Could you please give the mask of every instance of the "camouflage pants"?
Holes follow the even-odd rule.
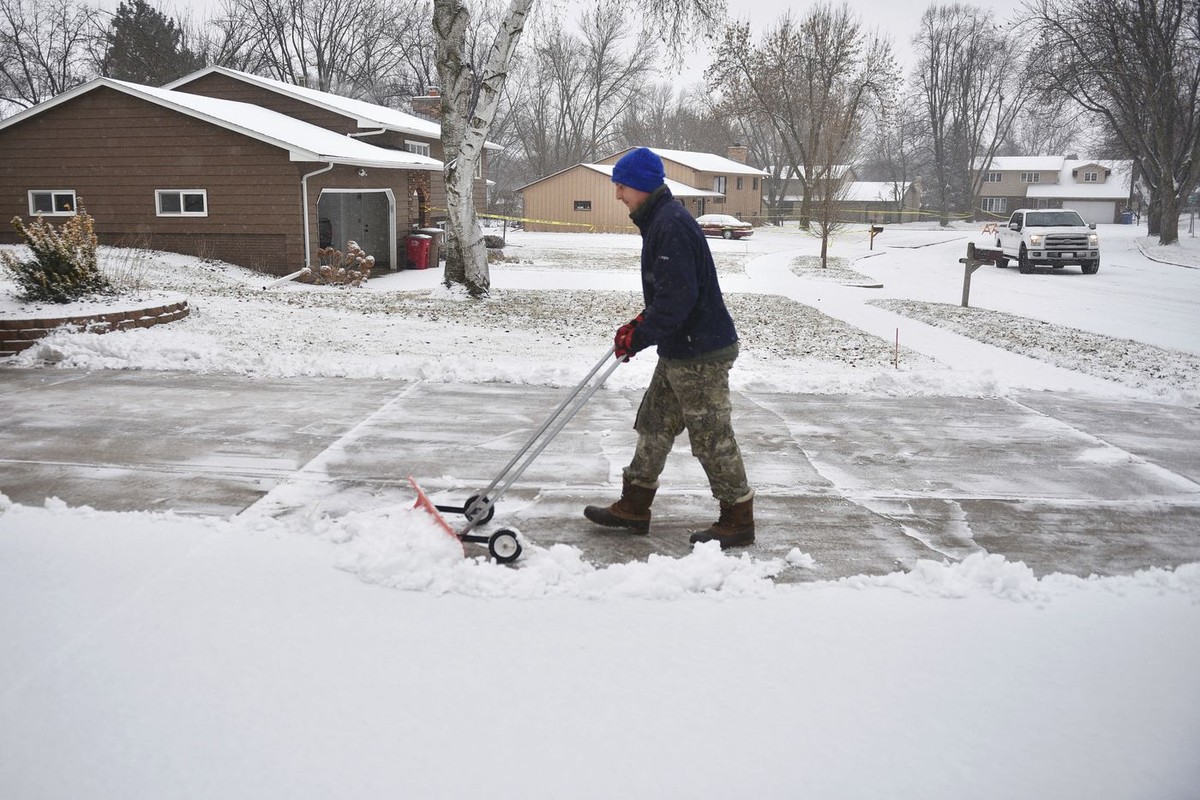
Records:
[[[633,459],[624,472],[625,479],[649,487],[655,487],[678,435],[687,429],[692,453],[700,462],[706,473],[714,497],[729,506],[750,492],[741,453],[732,428],[728,375],[733,361],[681,364],[660,359],[638,410],[634,428],[639,435]]]

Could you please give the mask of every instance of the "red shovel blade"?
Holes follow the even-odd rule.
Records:
[[[413,477],[409,475],[408,479],[416,492],[417,498],[413,508],[421,508],[431,515],[436,522],[448,535],[452,537],[462,545],[462,540],[450,524],[444,518],[441,513],[429,499]],[[466,554],[465,545],[463,545],[464,558]]]

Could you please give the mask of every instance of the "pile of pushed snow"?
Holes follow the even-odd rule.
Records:
[[[763,596],[778,592],[820,591],[823,587],[842,586],[863,590],[894,590],[925,597],[952,598],[987,596],[1015,601],[1043,603],[1075,592],[1100,590],[1125,593],[1136,589],[1194,595],[1200,601],[1200,564],[1140,571],[1131,576],[1081,578],[1058,574],[1037,578],[1025,564],[1008,562],[1000,555],[974,554],[958,563],[919,561],[911,571],[879,576],[856,576],[836,581],[776,584],[772,579],[786,569],[809,569],[816,565],[812,556],[795,549],[783,559],[757,559],[747,552],[725,553],[714,543],[698,544],[682,558],[652,555],[645,561],[598,567],[586,561],[580,549],[563,544],[541,547],[524,540],[524,554],[511,565],[499,565],[482,555],[464,553],[463,545],[423,510],[400,505],[349,513],[337,518],[303,513],[281,518],[247,515],[222,520],[156,512],[105,512],[86,507],[72,508],[52,497],[41,507],[17,505],[0,493],[0,532],[44,532],[67,527],[118,541],[130,533],[201,538],[216,529],[247,536],[272,535],[285,545],[289,536],[323,539],[335,548],[330,564],[370,584],[409,591],[497,598],[572,597],[586,599],[625,598],[666,601],[695,596],[733,598]]]
[[[417,509],[396,507],[351,513],[337,519],[324,519],[314,525],[313,532],[345,545],[336,565],[369,583],[401,589],[491,597],[515,597],[568,596],[584,598],[629,597],[652,599],[675,599],[694,594],[715,594],[734,596],[765,593],[774,587],[770,579],[784,568],[781,561],[758,561],[745,554],[728,556],[714,543],[699,545],[687,556],[676,558],[653,555],[647,560],[598,568],[585,560],[579,548],[558,544],[546,548],[523,541],[523,554],[512,566],[498,565],[485,556],[468,554],[458,540],[441,528],[427,512]]]

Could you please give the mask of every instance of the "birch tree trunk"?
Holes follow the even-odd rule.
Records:
[[[442,136],[448,214],[445,279],[446,285],[461,284],[474,296],[486,295],[491,287],[483,235],[475,208],[475,180],[486,138],[495,117],[513,53],[518,43],[534,0],[512,0],[502,18],[482,71],[469,61],[467,41],[472,25],[470,12],[462,0],[434,0],[434,29],[437,42],[437,67],[442,86]]]

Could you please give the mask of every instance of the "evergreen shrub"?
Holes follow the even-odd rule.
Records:
[[[98,267],[97,258],[98,241],[94,231],[94,221],[81,206],[76,213],[57,228],[39,215],[28,225],[17,216],[11,221],[22,240],[32,252],[32,259],[24,260],[9,252],[0,252],[0,263],[12,273],[19,288],[19,299],[36,302],[70,303],[90,295],[111,293],[112,287]]]

